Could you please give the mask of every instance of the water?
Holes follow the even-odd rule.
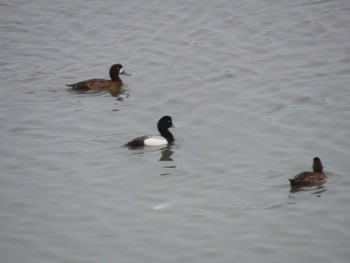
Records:
[[[349,1],[128,1],[59,1],[15,1],[0,4],[1,36],[0,163],[0,250],[2,262],[289,262],[348,262],[350,242],[349,203],[350,105],[350,36]],[[127,90],[120,94],[71,92],[64,84],[97,77],[108,78],[109,66],[120,62],[132,76],[122,76]],[[172,130],[177,142],[169,148],[159,149],[130,150],[121,146],[136,136],[156,132],[156,123],[161,115],[171,115],[179,128]],[[310,170],[313,156],[321,158],[330,177],[324,186],[291,191],[287,179],[302,171]]]

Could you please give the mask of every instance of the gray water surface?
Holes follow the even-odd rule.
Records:
[[[0,4],[1,37],[0,104],[0,262],[255,262],[348,262],[350,257],[350,162],[350,1],[227,1],[143,1],[13,1]],[[120,62],[132,76],[122,77],[126,87],[120,95],[104,92],[80,93],[69,90],[64,84],[92,78],[108,78],[109,66]],[[165,148],[131,150],[121,146],[136,136],[157,133],[156,124],[162,115],[171,115],[179,128],[172,130],[176,140],[175,145]],[[288,180],[298,172],[310,170],[314,156],[321,157],[329,177],[327,184],[291,191]]]

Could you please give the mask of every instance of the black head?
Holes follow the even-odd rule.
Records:
[[[110,77],[112,80],[116,80],[119,79],[119,75],[125,75],[129,76],[131,74],[126,73],[124,70],[122,65],[120,64],[115,64],[111,66],[109,73]]]
[[[174,128],[177,126],[175,125],[174,125],[172,120],[170,116],[163,116],[158,122],[158,130],[160,134],[161,135],[167,140],[169,144],[173,143],[174,139],[174,137],[169,130],[169,128]]]
[[[314,157],[313,162],[313,170],[314,172],[323,173],[323,166],[321,161],[319,157]]]
[[[173,142],[174,140],[173,136],[168,129],[177,126],[172,123],[172,118],[169,116],[163,116],[158,122],[157,126],[158,128],[159,133],[167,139],[169,143]]]
[[[173,127],[172,118],[169,116],[163,116],[158,122],[158,129],[162,128],[164,131],[164,129],[168,129],[172,127]]]

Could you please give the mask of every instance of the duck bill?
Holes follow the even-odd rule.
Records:
[[[128,73],[123,69],[121,69],[119,73],[119,75],[123,75],[130,76],[132,75]]]

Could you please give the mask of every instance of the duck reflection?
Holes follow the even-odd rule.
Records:
[[[168,147],[164,149],[161,152],[161,159],[160,157],[159,161],[173,161],[173,158],[172,160],[171,156],[174,152],[169,148]]]
[[[80,94],[97,95],[97,96],[102,95],[108,93],[117,100],[120,101],[125,101],[123,100],[129,98],[130,94],[128,93],[128,89],[122,88],[123,89],[117,88],[116,89],[100,90],[80,90],[68,89],[68,91],[76,94]]]
[[[159,161],[173,162],[174,161],[171,157],[174,152],[174,151],[170,150],[172,149],[168,147],[161,149],[161,159],[160,157]],[[160,176],[167,176],[172,175],[172,174],[169,169],[169,168],[171,169],[176,168],[176,165],[168,165],[161,167],[163,168],[168,169],[163,171],[165,172],[160,173]]]
[[[327,189],[325,185],[321,184],[313,187],[301,186],[291,186],[290,191],[289,198],[293,198],[294,197],[293,194],[300,192],[312,192],[310,193],[319,197],[321,197],[321,194],[327,191]]]
[[[108,90],[112,97],[116,97],[119,98],[119,97],[123,92],[123,90],[121,89],[110,89]]]
[[[110,89],[109,92],[111,95],[111,96],[116,98],[116,100],[121,101],[125,101],[123,100],[129,98],[130,94],[127,91],[129,90],[122,88],[124,89]]]

